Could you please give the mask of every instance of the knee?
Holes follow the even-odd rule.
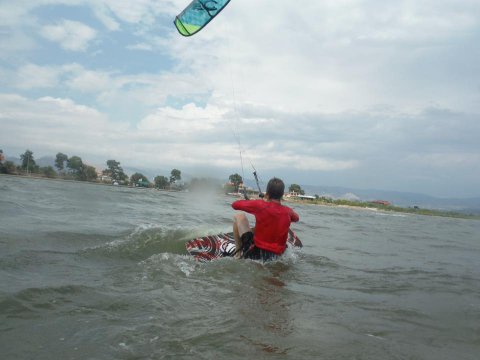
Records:
[[[246,215],[243,213],[239,213],[235,214],[233,219],[235,223],[244,222],[246,219]]]

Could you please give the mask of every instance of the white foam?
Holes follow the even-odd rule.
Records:
[[[176,267],[183,273],[188,277],[195,271],[199,264],[191,257],[186,255],[173,254],[169,253],[159,253],[151,256],[147,259],[139,263],[140,265],[145,266],[145,271],[150,272],[161,271],[162,266],[166,264]]]

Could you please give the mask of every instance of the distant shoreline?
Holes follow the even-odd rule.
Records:
[[[90,181],[84,181],[72,179],[66,179],[55,177],[56,178],[43,176],[36,174],[31,174],[27,175],[21,174],[0,174],[0,176],[10,177],[15,178],[24,178],[38,180],[58,181],[65,182],[70,182],[87,184],[98,185],[113,186],[115,185],[94,181],[96,182]]]
[[[114,185],[114,184],[97,181],[87,181],[71,179],[58,178],[58,177],[53,178],[44,176],[40,176],[37,174],[24,175],[12,174],[0,174],[0,176],[10,177],[15,178],[23,178],[35,180],[44,180],[62,182],[66,182],[82,184],[96,185],[114,187],[126,188],[137,189],[149,189],[145,187],[136,187],[124,185]],[[177,190],[161,189],[156,189],[154,190],[167,191],[175,191]]]
[[[389,213],[398,213],[415,215],[434,216],[438,217],[455,218],[471,220],[480,220],[480,215],[468,214],[451,211],[445,211],[441,210],[406,208],[394,206],[386,206],[365,202],[358,202],[342,200],[335,200],[325,201],[321,199],[316,199],[310,200],[290,198],[284,198],[283,201],[289,203],[297,203],[305,205],[312,205],[366,211]],[[96,185],[114,187],[133,189],[154,190],[165,192],[182,192],[178,190],[168,189],[159,189],[111,184],[97,181],[83,181],[71,179],[53,178],[35,175],[28,175],[0,174],[2,176],[13,178],[25,178],[35,180],[44,180],[62,182],[69,182],[74,183]],[[225,194],[227,197],[232,195]]]
[[[287,198],[282,201],[293,203],[298,203],[306,205],[312,205],[330,207],[343,208],[355,210],[389,213],[395,213],[430,216],[453,218],[472,220],[480,220],[480,215],[460,213],[461,212],[415,208],[406,208],[395,206],[387,206],[379,205],[367,202],[357,202],[341,200],[333,200],[330,202],[326,202],[319,199],[312,200],[292,199]]]

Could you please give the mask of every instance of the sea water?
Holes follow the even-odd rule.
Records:
[[[302,220],[292,226],[303,242],[304,248],[298,251],[289,250],[281,260],[267,264],[229,259],[199,264],[185,253],[184,242],[193,237],[230,230],[233,213],[230,197],[212,194],[177,193],[70,182],[0,176],[0,358],[5,359],[214,359],[480,359],[480,222],[476,221],[296,204],[291,204]]]

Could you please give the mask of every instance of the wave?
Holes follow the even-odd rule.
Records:
[[[177,228],[170,228],[153,224],[143,224],[134,229],[133,231],[122,238],[114,240],[102,245],[80,251],[85,255],[90,256],[98,255],[113,258],[124,258],[139,261],[147,259],[151,256],[164,253],[182,255],[188,255],[185,246],[185,242],[196,237],[216,233],[211,230],[208,231],[197,228],[196,229],[179,227]]]
[[[154,254],[139,264],[143,267],[143,276],[142,280],[148,279],[153,280],[157,279],[163,281],[167,278],[172,279],[177,279],[184,276],[189,277],[194,272],[201,268],[201,264],[195,261],[192,256],[168,253]]]
[[[283,267],[289,267],[298,262],[302,255],[301,249],[287,248],[283,256],[276,260],[270,262],[264,263],[260,261],[250,260],[239,261],[229,257],[220,258],[214,261],[205,263],[197,261],[185,251],[185,241],[199,236],[199,229],[195,231],[187,229],[160,229],[161,235],[157,234],[157,248],[152,248],[155,252],[143,260],[139,264],[144,270],[144,276],[143,280],[155,278],[163,279],[168,278],[189,277],[194,273],[204,273],[210,277],[219,272],[223,274],[230,272],[235,273],[239,270],[237,266],[262,266],[269,269],[276,269]],[[150,231],[159,232],[159,228],[155,227],[147,229],[140,229],[134,238],[139,239],[143,239]],[[211,234],[215,234],[222,231],[210,231],[209,232],[203,231],[200,235]],[[144,254],[148,255],[149,251]]]
[[[53,310],[57,307],[72,301],[71,299],[89,291],[88,287],[80,285],[62,285],[64,286],[30,288],[24,289],[13,294],[3,295],[0,299],[0,315],[5,315],[9,317],[22,318],[31,318],[38,312],[42,312],[45,310]]]
[[[66,256],[75,255],[76,252],[49,250],[21,250],[15,253],[3,255],[0,259],[0,270],[24,270],[34,268],[37,270],[42,266],[49,264],[56,263],[66,258]]]
[[[402,217],[402,218],[406,217],[410,217],[412,215],[408,214],[391,213],[381,212],[375,212],[374,214],[377,216],[398,217]]]

